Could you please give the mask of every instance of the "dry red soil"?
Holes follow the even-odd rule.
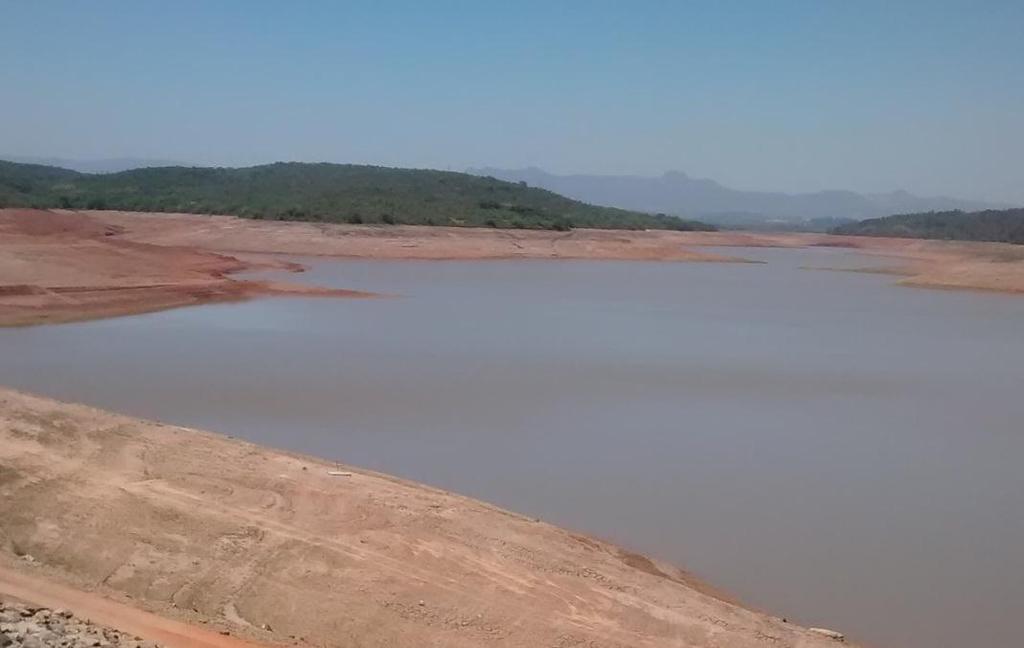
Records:
[[[344,296],[363,296],[350,291],[316,290],[305,286],[233,279],[229,275],[245,270],[266,267],[292,268],[291,264],[272,260],[244,262],[231,256],[185,246],[153,244],[126,237],[127,229],[91,215],[73,212],[0,209],[0,325],[19,325],[71,321],[137,313],[208,302],[238,300],[258,295],[299,293]]]

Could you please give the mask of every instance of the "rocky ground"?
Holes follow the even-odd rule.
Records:
[[[0,601],[0,648],[12,647],[37,648],[89,648],[93,647],[160,648],[159,644],[136,637],[130,636],[113,629],[97,625],[88,620],[75,617],[70,611],[62,609],[55,610],[7,601]]]

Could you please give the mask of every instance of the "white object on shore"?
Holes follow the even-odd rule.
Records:
[[[335,470],[329,470],[328,473],[329,476],[343,476],[347,477],[352,476],[352,472],[346,471],[341,470],[340,462],[336,462]]]
[[[810,632],[825,636],[836,641],[841,642],[845,641],[845,637],[842,633],[832,630],[824,628],[807,628]]]

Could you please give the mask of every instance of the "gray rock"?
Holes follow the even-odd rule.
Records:
[[[116,648],[136,646],[140,648],[161,648],[158,644],[121,633],[115,629],[103,627],[75,617],[70,611],[63,609],[52,610],[45,608],[0,602],[0,648],[14,647],[25,648]]]

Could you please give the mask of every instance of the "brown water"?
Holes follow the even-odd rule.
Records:
[[[277,299],[191,308],[107,321],[0,331],[0,382],[62,398],[230,434],[402,475],[481,498],[676,561],[748,602],[801,622],[834,627],[875,646],[1004,648],[1021,645],[1019,622],[1024,596],[1024,297],[897,288],[887,276],[802,270],[801,266],[857,265],[860,260],[841,250],[742,250],[764,265],[603,262],[314,262],[306,281],[403,295],[383,300]]]

